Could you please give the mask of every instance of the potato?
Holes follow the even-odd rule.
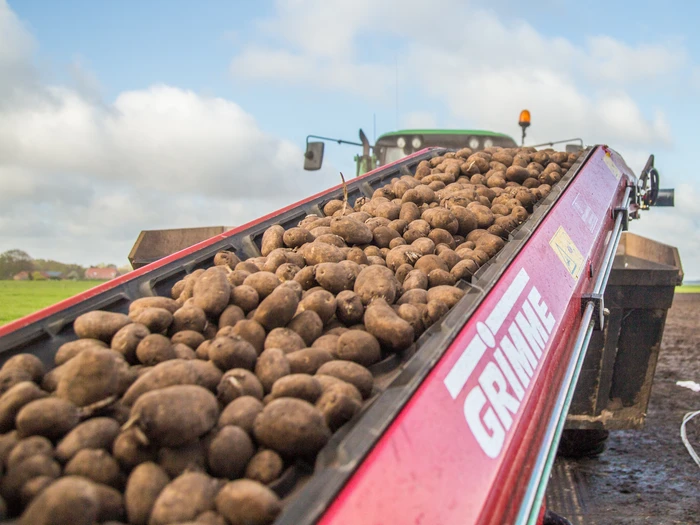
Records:
[[[426,237],[422,237],[415,240],[411,245],[416,251],[422,255],[427,255],[435,253],[435,243],[430,239]]]
[[[262,399],[264,394],[262,385],[258,378],[249,370],[241,368],[235,368],[226,372],[223,376],[217,388],[217,397],[220,403],[225,406],[238,397],[245,395],[252,396],[258,399]]]
[[[428,301],[437,301],[446,305],[449,310],[463,297],[464,291],[458,288],[451,286],[438,286],[428,290]]]
[[[128,310],[130,314],[140,309],[152,307],[164,309],[168,311],[169,313],[174,314],[180,307],[176,301],[166,297],[153,296],[149,297],[143,297],[130,302]]]
[[[425,331],[425,325],[423,321],[423,312],[427,305],[423,303],[419,303],[413,304],[408,303],[393,307],[399,317],[410,324],[413,329],[415,338],[417,338]]]
[[[222,375],[221,371],[211,362],[193,361],[178,359],[174,359],[156,365],[138,378],[130,387],[123,396],[122,401],[125,405],[130,406],[142,395],[147,392],[170,386],[188,384],[201,386],[209,390],[214,391],[221,379]]]
[[[284,237],[285,229],[280,225],[273,225],[265,231],[262,237],[261,244],[261,253],[263,256],[267,256],[274,250],[284,247]]]
[[[392,305],[397,297],[400,284],[390,269],[382,266],[369,266],[361,271],[355,282],[354,291],[361,299],[365,306],[378,297]]]
[[[111,418],[105,417],[97,417],[88,420],[78,425],[65,436],[58,444],[56,448],[56,456],[60,461],[65,462],[69,461],[76,453],[84,449],[103,449],[111,451],[113,443],[120,431],[120,426],[118,422]]]
[[[214,317],[220,315],[228,304],[231,296],[231,286],[226,277],[226,273],[220,268],[215,266],[208,269],[198,278],[193,287],[193,304],[203,310],[206,314]]]
[[[337,305],[335,297],[329,292],[325,290],[321,290],[310,293],[302,298],[298,305],[298,312],[309,310],[316,312],[323,322],[325,324],[329,322],[336,312]]]
[[[310,231],[304,228],[298,227],[294,227],[284,232],[283,237],[284,245],[289,248],[297,248],[307,243],[313,242],[314,238]]]
[[[65,364],[65,368],[57,384],[56,395],[60,398],[68,400],[78,406],[85,406],[118,394],[120,390],[119,358],[117,353],[110,350],[98,348],[91,348],[85,350]],[[148,336],[152,337],[164,337],[162,336]]]
[[[64,475],[71,475],[82,476],[91,480],[97,483],[101,483],[116,488],[120,488],[124,481],[120,471],[120,467],[116,460],[106,451],[102,449],[89,449],[85,448],[78,451],[66,465],[64,471]]]
[[[235,270],[227,274],[227,279],[230,284],[232,288],[232,293],[235,287],[242,285],[245,279],[251,273],[244,270]]]
[[[250,343],[253,347],[258,355],[263,351],[266,334],[265,329],[257,322],[253,320],[241,320],[231,329],[230,333],[240,337]]]
[[[416,289],[427,290],[429,284],[428,275],[424,271],[418,270],[413,270],[408,273],[403,283],[403,290],[411,290]]]
[[[252,434],[254,420],[264,407],[263,403],[258,398],[248,395],[242,395],[229,403],[220,414],[217,426],[221,428],[228,425],[234,425],[241,428],[250,434]]]
[[[295,314],[299,303],[299,297],[291,289],[280,287],[263,300],[258,307],[254,316],[254,320],[261,324],[265,329],[270,330],[284,326],[291,321]]]
[[[63,364],[74,357],[86,348],[95,347],[104,348],[108,348],[108,346],[105,342],[95,339],[79,339],[65,343],[59,347],[54,357],[54,362],[57,367]]]
[[[451,234],[457,234],[459,227],[459,223],[457,219],[450,210],[443,208],[438,207],[434,208],[429,208],[423,212],[421,218],[429,224],[431,228],[435,229],[437,228],[446,230]]]
[[[276,328],[270,332],[265,340],[264,347],[265,349],[274,348],[280,349],[286,353],[290,353],[305,348],[306,344],[303,338],[296,332],[288,328]]]
[[[218,404],[214,395],[209,391],[199,386],[193,385],[176,385],[145,393],[136,400],[131,411],[131,421],[138,425],[151,442],[161,446],[174,447],[181,446],[199,437],[209,431],[215,425],[219,415]]]
[[[58,463],[48,456],[41,454],[37,454],[27,458],[10,468],[0,481],[0,493],[5,501],[11,504],[19,499],[21,489],[26,482],[35,477],[44,476],[55,478],[59,477],[61,473],[61,469]]]
[[[457,279],[463,279],[471,282],[471,278],[478,269],[479,265],[473,260],[469,259],[464,259],[455,265],[450,271],[453,276]]]
[[[160,334],[150,334],[142,339],[139,343],[136,349],[136,356],[139,362],[147,366],[153,366],[165,361],[177,358],[170,340],[166,337]],[[69,362],[66,366],[71,363]]]
[[[380,360],[381,356],[380,344],[374,336],[367,332],[359,330],[350,330],[339,336],[336,349],[332,354],[334,358],[342,360],[352,361],[366,367],[371,365]]]
[[[241,479],[226,484],[216,496],[216,508],[219,513],[226,518],[231,525],[271,525],[281,511],[281,503],[278,496],[271,490],[256,481]]]
[[[254,287],[244,284],[243,284],[232,289],[231,296],[231,302],[240,308],[245,314],[257,308],[260,300],[259,295]]]
[[[201,333],[190,330],[185,330],[175,333],[171,338],[171,342],[174,346],[178,344],[182,344],[188,347],[193,350],[195,350],[205,341],[204,337]]]
[[[42,491],[55,481],[55,478],[48,476],[36,476],[25,483],[20,490],[19,498],[22,506],[26,508],[35,497]],[[3,504],[0,502],[0,518],[4,518],[6,513]]]
[[[209,471],[217,477],[221,478],[234,479],[242,477],[248,463],[255,453],[255,448],[251,439],[246,431],[236,426],[229,425],[221,428],[211,441],[208,450],[208,459]]]
[[[92,311],[77,317],[73,324],[76,335],[80,338],[86,338],[99,339],[109,344],[116,332],[133,321],[126,315],[112,312],[100,311]]]
[[[338,247],[325,243],[313,241],[306,244],[300,248],[299,252],[304,258],[306,265],[314,265],[326,262],[339,262],[345,259],[343,252]]]
[[[215,266],[222,266],[226,267],[231,270],[235,268],[237,264],[241,262],[239,258],[234,252],[230,251],[222,250],[216,254],[213,261]]]
[[[2,390],[4,392],[25,378],[29,380],[37,383],[41,382],[45,371],[43,363],[36,356],[29,354],[18,354],[7,360],[3,366],[1,373],[8,378],[13,378],[8,382],[6,381]]]
[[[437,286],[446,285],[453,286],[456,281],[453,275],[448,271],[441,269],[435,269],[428,274],[429,288]]]
[[[35,435],[44,436],[52,440],[61,438],[76,426],[80,420],[80,412],[74,404],[66,400],[52,397],[32,401],[22,407],[16,416],[16,428],[20,437]]]
[[[173,319],[173,314],[167,310],[162,308],[148,307],[138,309],[129,314],[129,316],[134,323],[138,323],[143,325],[152,333],[162,333],[166,331],[172,323]]]
[[[12,449],[7,456],[5,463],[8,471],[12,469],[28,458],[37,455],[42,455],[52,459],[54,452],[54,448],[52,444],[47,438],[40,436],[30,436],[19,441]]]
[[[264,449],[256,453],[250,460],[246,468],[244,477],[256,481],[263,484],[270,484],[281,476],[284,468],[284,462],[278,453],[272,450]]]
[[[346,290],[339,293],[336,297],[336,316],[340,322],[350,326],[361,322],[364,314],[364,306],[361,297],[354,292],[349,290]]]
[[[292,374],[314,374],[321,365],[333,359],[332,355],[328,352],[320,348],[306,348],[301,350],[296,351],[286,354],[287,360],[290,366],[290,370]]]
[[[403,293],[399,299],[396,304],[398,305],[416,303],[427,304],[427,291],[423,289],[417,288],[407,290]]]
[[[21,440],[16,430],[12,431],[4,434],[0,434],[0,470],[5,463],[7,457],[11,452],[14,447]]]
[[[139,363],[136,354],[136,350],[140,342],[151,333],[145,325],[138,323],[132,323],[125,326],[116,333],[112,339],[111,344],[111,349],[121,354],[128,363],[133,364]],[[56,361],[57,365],[62,364],[68,360],[61,357],[61,363]]]
[[[280,279],[272,272],[261,271],[253,274],[246,278],[243,285],[252,287],[257,293],[260,302],[261,301],[271,294],[281,283]]]
[[[186,472],[176,478],[164,487],[156,499],[150,516],[149,525],[165,525],[190,521],[203,512],[214,509],[214,500],[221,484],[217,480],[203,473],[197,472]]]
[[[321,375],[327,375],[335,377],[355,386],[362,395],[365,400],[370,397],[373,387],[373,378],[371,373],[364,367],[356,363],[350,361],[336,360],[327,363],[320,367],[316,374]]]
[[[321,394],[321,387],[317,380],[312,375],[301,373],[296,373],[282,377],[273,384],[271,391],[272,399],[287,397],[302,399],[312,403],[316,401]]]
[[[119,463],[125,471],[129,471],[138,465],[145,462],[155,461],[156,457],[156,452],[154,448],[150,446],[147,437],[140,429],[132,427],[122,432],[116,437],[112,446],[112,455]]]
[[[187,330],[192,330],[198,332],[203,332],[207,323],[206,313],[200,308],[192,304],[189,304],[178,309],[173,315],[173,321],[170,327],[170,333],[174,334],[180,331]]]
[[[384,299],[377,299],[368,306],[364,318],[364,324],[368,332],[377,338],[382,346],[389,350],[394,352],[406,349],[413,343],[414,335],[412,327],[398,316]]]
[[[290,365],[283,350],[275,348],[270,348],[261,353],[255,365],[255,373],[262,385],[265,392],[270,392],[274,383],[279,379],[290,374]]]
[[[164,447],[159,449],[157,456],[158,464],[172,479],[187,471],[205,472],[207,463],[205,445],[199,440],[179,447],[173,448]]]
[[[25,381],[16,384],[5,392],[0,399],[0,433],[8,432],[14,428],[15,423],[15,419],[19,411],[29,402],[46,397],[48,394],[42,390],[34,383],[30,381]]]
[[[316,407],[321,411],[330,430],[334,432],[346,423],[360,411],[362,404],[344,393],[343,388],[338,385],[329,387],[316,402]]]
[[[298,314],[291,320],[287,326],[287,329],[294,331],[303,339],[305,346],[309,346],[323,333],[323,322],[316,312],[312,310],[306,310]]]
[[[327,442],[331,435],[322,413],[313,404],[300,399],[284,398],[273,400],[267,405],[256,419],[254,425],[254,434],[256,439],[261,445],[274,450],[284,456],[295,457],[307,457],[315,455]]]
[[[224,517],[214,510],[210,510],[205,512],[198,515],[195,522],[199,525],[228,525],[227,521]]]
[[[83,525],[92,525],[97,522],[100,509],[100,502],[99,493],[94,484],[85,478],[74,476],[67,476],[57,480],[40,492],[23,513],[20,519],[21,525],[56,525],[60,524]]]
[[[357,220],[347,217],[334,217],[331,222],[331,232],[340,237],[349,245],[363,244],[367,244],[371,242],[373,238],[372,232],[368,226]]]
[[[247,341],[240,336],[232,335],[228,337],[217,336],[209,346],[208,353],[210,359],[220,370],[225,371],[235,368],[244,368],[249,370],[253,370],[257,357],[257,353],[254,347]]]

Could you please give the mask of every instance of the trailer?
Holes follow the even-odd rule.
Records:
[[[586,148],[547,197],[538,203],[529,219],[512,232],[504,248],[476,272],[471,280],[457,283],[465,292],[463,298],[408,349],[369,367],[376,381],[372,397],[360,413],[333,435],[312,464],[300,461],[290,466],[272,488],[284,499],[284,509],[275,522],[279,525],[423,523],[428,524],[535,524],[554,519],[545,512],[544,497],[564,427],[574,439],[586,431],[642,425],[664,320],[648,326],[652,349],[635,355],[621,339],[622,318],[612,306],[622,308],[622,295],[605,292],[612,275],[626,274],[620,241],[630,221],[658,198],[658,176],[651,161],[639,179],[645,181],[656,172],[651,193],[637,178],[619,154],[603,144]],[[310,213],[322,216],[325,202],[346,197],[350,205],[403,174],[413,174],[419,162],[445,153],[443,148],[428,148],[252,222],[217,235],[62,302],[0,328],[0,364],[20,353],[34,353],[51,369],[57,348],[76,337],[72,322],[80,315],[96,309],[125,313],[130,301],[147,296],[169,296],[173,284],[194,270],[212,266],[215,255],[222,250],[233,251],[241,260],[259,256],[263,232],[274,223],[290,229]],[[655,319],[664,318],[673,286],[683,278],[677,251],[670,247],[672,258],[664,263],[650,261],[644,269],[659,277]],[[645,378],[626,385],[612,379],[619,367],[631,367]],[[609,410],[613,390],[625,400],[616,415]],[[633,294],[641,282],[630,280],[628,290]]]

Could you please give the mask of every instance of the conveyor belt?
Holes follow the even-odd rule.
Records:
[[[303,464],[291,469],[281,490],[293,494],[277,524],[345,523],[507,523],[536,514],[541,495],[537,491],[543,473],[536,474],[537,455],[551,451],[551,444],[542,445],[551,418],[581,320],[581,293],[592,290],[614,221],[611,212],[622,204],[624,189],[631,174],[620,157],[601,146],[588,150],[536,208],[531,218],[513,232],[505,248],[476,273],[472,283],[460,283],[468,292],[440,323],[427,331],[409,351],[373,366],[378,388],[373,403],[332,438],[313,466]],[[339,186],[144,267],[0,329],[0,364],[16,353],[31,351],[51,366],[54,353],[61,344],[75,338],[71,323],[78,315],[96,309],[125,312],[130,301],[147,295],[167,295],[175,282],[196,269],[212,265],[214,255],[221,250],[233,250],[242,259],[259,255],[261,235],[272,223],[292,227],[310,212],[320,215],[324,202],[343,197]],[[538,334],[524,332],[538,356],[529,384],[514,392],[511,369],[507,392],[512,399],[518,396],[517,408],[492,407],[483,395],[488,371],[503,375],[498,346],[519,321],[524,314],[533,329],[546,326],[546,332],[540,332],[541,348],[529,338]],[[420,161],[444,152],[431,148],[348,183],[350,204],[401,174],[412,173]],[[560,251],[573,248],[574,269]],[[474,412],[467,398],[481,402]],[[499,424],[503,439],[493,440]],[[491,419],[491,432],[480,435]],[[524,507],[530,489],[536,491]]]

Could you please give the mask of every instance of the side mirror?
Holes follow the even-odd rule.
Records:
[[[307,142],[307,148],[304,157],[305,157],[304,164],[304,169],[311,171],[318,170],[321,168],[324,154],[324,142]]]

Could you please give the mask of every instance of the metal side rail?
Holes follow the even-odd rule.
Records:
[[[588,346],[594,328],[603,329],[604,310],[603,295],[612,269],[615,256],[625,224],[625,219],[628,212],[630,203],[631,187],[627,187],[623,199],[623,206],[615,210],[615,220],[610,241],[603,256],[602,267],[597,276],[592,292],[584,295],[582,300],[583,310],[580,327],[574,343],[571,360],[568,365],[544,438],[541,449],[537,456],[536,463],[516,523],[534,525],[538,522],[541,507],[557,451],[558,445]],[[598,313],[600,318],[596,319]]]

